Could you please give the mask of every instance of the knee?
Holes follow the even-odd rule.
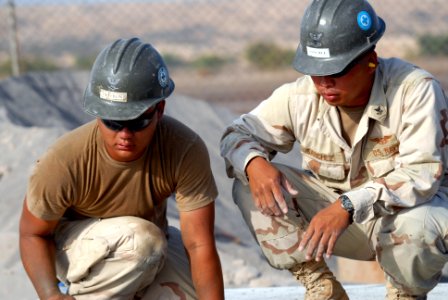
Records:
[[[436,241],[445,239],[446,233],[446,228],[448,228],[448,214],[440,214],[440,210],[445,210],[434,206],[430,203],[413,208],[405,209],[396,215],[383,217],[380,224],[380,229],[378,233],[378,241],[381,248],[404,246],[408,244],[417,244],[417,246],[421,248],[425,245],[433,245]]]
[[[109,244],[110,254],[118,260],[122,259],[134,265],[144,269],[150,266],[158,265],[161,267],[164,263],[167,251],[167,242],[164,232],[157,226],[153,223],[143,219],[131,216],[126,216],[103,220],[102,225],[107,231],[103,233],[103,238],[107,240]]]
[[[439,212],[433,212],[436,208],[431,203],[403,211],[395,216],[384,217],[381,224],[381,228],[378,234],[378,242],[377,249],[378,259],[384,270],[394,281],[400,288],[408,293],[417,295],[424,294],[431,290],[438,282],[443,268],[448,258],[447,245],[444,239],[446,227],[443,224],[446,218],[438,218]]]
[[[134,243],[134,247],[133,251],[135,256],[149,262],[162,259],[166,256],[167,248],[167,243],[165,235],[163,231],[157,226],[153,223],[143,219],[138,218],[134,218],[128,223],[128,227],[131,229]]]
[[[380,228],[378,232],[378,246],[380,249],[389,248],[394,248],[401,245],[405,245],[414,242],[424,242],[425,232],[427,236],[430,232],[425,225],[425,215],[427,214],[427,210],[421,211],[423,210],[415,208],[413,209],[406,209],[395,215],[387,216],[383,217],[379,222]]]

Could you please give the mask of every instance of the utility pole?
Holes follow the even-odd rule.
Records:
[[[19,47],[17,30],[17,26],[15,10],[15,5],[14,0],[7,0],[8,18],[8,24],[9,42],[10,54],[12,74],[14,77],[20,75],[19,58]]]

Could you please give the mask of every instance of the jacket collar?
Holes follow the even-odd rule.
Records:
[[[387,101],[383,84],[383,78],[382,65],[380,62],[376,71],[375,78],[370,97],[365,112],[368,116],[368,117],[373,119],[381,123],[383,123],[387,116],[388,110]]]

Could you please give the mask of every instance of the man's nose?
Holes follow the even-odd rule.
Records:
[[[135,133],[126,127],[125,127],[119,131],[118,134],[120,138],[122,138],[126,139],[132,137],[134,134]]]
[[[333,78],[330,76],[320,76],[318,80],[319,85],[323,86],[324,87],[329,87],[334,86],[335,82],[334,78]]]

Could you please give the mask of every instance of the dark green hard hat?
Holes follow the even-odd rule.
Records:
[[[155,48],[137,38],[127,39],[120,39],[103,49],[95,60],[90,76],[90,80],[85,92],[83,106],[85,111],[92,115],[103,119],[118,120],[131,120],[137,118],[149,108],[169,96],[174,91],[174,83],[170,77],[166,66],[162,58]]]
[[[316,76],[323,76],[336,74],[341,72],[354,60],[362,54],[374,47],[377,42],[383,35],[386,27],[385,23],[376,13],[370,4],[364,0],[313,0],[307,8],[303,17],[301,24],[300,41],[293,64],[294,68],[301,73]]]

